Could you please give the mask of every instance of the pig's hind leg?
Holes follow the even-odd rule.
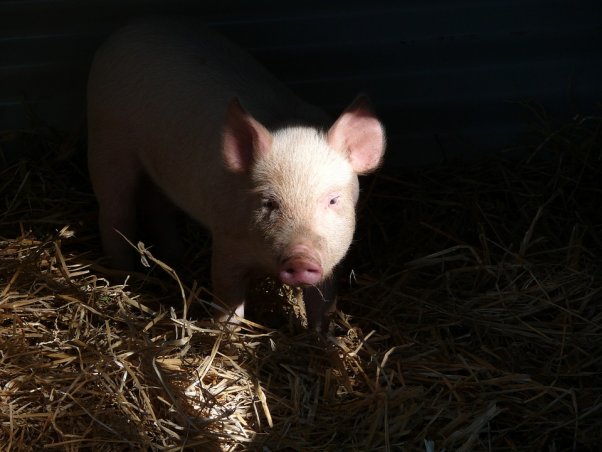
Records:
[[[90,172],[93,188],[99,203],[99,227],[104,253],[109,259],[111,266],[122,269],[133,269],[135,265],[135,250],[127,242],[124,237],[131,241],[135,244],[136,234],[136,197],[142,169],[136,157],[121,147],[112,146],[103,148],[99,140],[90,140],[89,160]],[[104,152],[109,148],[112,152]]]
[[[184,215],[175,205],[151,179],[144,174],[139,185],[137,200],[137,208],[139,235],[146,245],[151,247],[151,253],[169,265],[177,269],[183,264],[184,248],[181,238],[181,225]]]

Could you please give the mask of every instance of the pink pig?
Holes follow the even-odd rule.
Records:
[[[92,182],[100,206],[99,226],[104,248],[114,266],[131,269],[136,255],[116,230],[133,240],[142,221],[163,239],[165,249],[177,253],[171,205],[175,205],[209,229],[213,238],[212,283],[215,301],[226,309],[216,309],[216,319],[225,321],[234,313],[243,318],[247,286],[251,279],[271,274],[287,285],[302,287],[310,328],[324,332],[335,303],[332,273],[349,248],[355,228],[355,208],[359,191],[357,175],[372,172],[381,162],[385,145],[384,130],[365,97],[358,97],[328,129],[328,118],[322,111],[303,102],[245,52],[219,36],[187,19],[147,19],[133,24],[113,35],[99,50],[92,65],[88,87],[89,165]]]

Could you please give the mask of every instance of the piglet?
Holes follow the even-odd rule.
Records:
[[[173,205],[204,225],[212,233],[212,290],[219,306],[215,315],[219,321],[244,316],[245,296],[250,280],[271,274],[285,284],[302,288],[310,329],[324,331],[328,325],[328,315],[334,308],[333,270],[345,255],[351,243],[355,227],[355,208],[359,192],[358,175],[369,173],[380,164],[385,148],[384,130],[365,97],[358,97],[333,123],[323,111],[302,101],[241,49],[190,19],[148,19],[138,21],[112,35],[96,54],[88,81],[89,168],[93,187],[99,203],[99,227],[104,249],[114,267],[131,268],[135,263],[135,253],[117,231],[134,241],[142,226],[154,231],[158,246],[175,255],[179,253]]]

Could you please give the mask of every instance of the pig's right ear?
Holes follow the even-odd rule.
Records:
[[[241,105],[238,99],[234,98],[229,104],[224,126],[222,148],[223,156],[226,168],[233,172],[244,172],[248,171],[254,160],[262,154],[267,153],[271,147],[272,139],[271,133],[260,123],[253,118]]]

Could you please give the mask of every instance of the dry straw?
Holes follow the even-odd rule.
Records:
[[[103,269],[95,226],[95,204],[79,159],[60,160],[41,152],[61,141],[39,130],[1,136],[6,145],[20,146],[27,159],[4,165],[0,179],[0,450],[262,450],[266,451],[489,450],[597,450],[602,442],[602,311],[601,120],[577,117],[571,124],[541,130],[542,141],[515,150],[518,158],[508,161],[496,158],[468,165],[447,164],[416,171],[385,172],[366,181],[356,242],[340,273],[340,308],[330,335],[318,338],[304,331],[302,311],[293,292],[280,290],[271,282],[259,285],[253,297],[257,309],[240,332],[230,332],[208,320],[208,240],[190,224],[185,231],[191,246],[187,269],[177,273],[156,260],[144,246],[139,246],[152,271],[130,274]]]

